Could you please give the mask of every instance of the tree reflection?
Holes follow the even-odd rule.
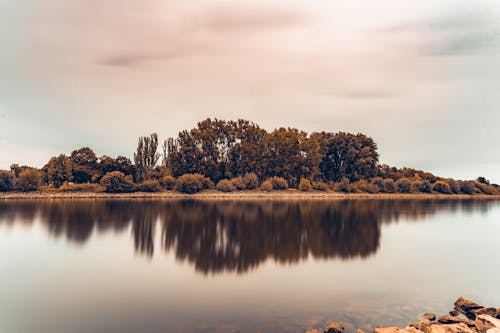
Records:
[[[382,224],[404,220],[417,221],[440,211],[487,212],[493,202],[464,200],[383,200],[307,201],[208,201],[188,200],[170,201],[152,200],[148,201],[106,200],[59,200],[55,201],[0,201],[0,225],[17,223],[30,224],[38,221],[45,226],[48,233],[56,237],[64,237],[69,241],[80,244],[87,242],[94,233],[122,232],[130,228],[136,252],[147,257],[152,257],[155,249],[155,229],[158,224],[161,230],[161,248],[167,253],[174,253],[177,259],[191,263],[196,270],[205,274],[229,271],[244,273],[270,259],[281,264],[297,263],[310,257],[326,259],[338,258],[344,260],[367,257],[374,254],[379,247]]]

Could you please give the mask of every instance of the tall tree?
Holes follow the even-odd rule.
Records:
[[[91,148],[87,147],[82,147],[82,148],[75,150],[71,153],[70,158],[72,164],[73,174],[73,180],[78,183],[85,183],[93,181],[94,177],[98,176],[99,172],[97,165],[97,158],[95,154]]]
[[[158,148],[158,137],[156,133],[152,133],[149,137],[140,137],[138,141],[137,151],[134,154],[134,159],[136,171],[136,181],[142,181],[146,179],[150,170],[156,165],[158,161],[160,156],[157,152]]]
[[[72,162],[71,162],[70,158],[63,154],[56,157],[52,157],[46,165],[41,170],[46,174],[48,183],[53,185],[57,187],[61,186],[64,182],[68,182],[72,180],[73,176]]]

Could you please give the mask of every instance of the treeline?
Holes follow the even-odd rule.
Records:
[[[161,144],[156,134],[139,138],[133,161],[123,156],[113,158],[106,155],[99,157],[88,147],[75,150],[68,156],[63,154],[51,158],[43,168],[39,169],[27,166],[12,165],[10,170],[0,171],[0,191],[58,191],[157,192],[167,190],[175,190],[186,193],[193,193],[212,188],[225,192],[260,189],[265,191],[293,189],[304,191],[334,191],[350,193],[362,192],[373,193],[399,193],[494,194],[500,193],[499,186],[481,177],[473,181],[463,181],[439,177],[427,172],[408,168],[400,169],[379,164],[379,157],[376,143],[369,137],[363,134],[316,132],[310,134],[294,128],[281,128],[268,132],[255,123],[246,120],[228,121],[209,118],[198,123],[196,128],[179,132],[177,137],[167,139]]]

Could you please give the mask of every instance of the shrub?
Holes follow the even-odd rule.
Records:
[[[259,181],[258,176],[254,173],[246,173],[242,178],[244,185],[245,183],[245,188],[249,190],[252,189],[256,189],[259,185]]]
[[[482,193],[490,195],[492,194],[492,188],[490,188],[490,186],[485,183],[480,182],[476,182],[476,188],[478,188]]]
[[[375,177],[370,181],[373,185],[377,187],[379,193],[384,191],[384,179],[381,177]]]
[[[298,188],[301,191],[311,191],[312,189],[312,185],[310,180],[309,179],[301,178],[300,181]]]
[[[176,182],[176,190],[180,192],[190,194],[199,192],[204,189],[212,188],[213,184],[211,180],[204,176],[196,173],[197,174],[185,174],[178,178]]]
[[[261,190],[266,191],[264,192],[269,192],[273,190],[273,185],[271,180],[269,179],[263,182],[261,186]]]
[[[384,179],[383,184],[383,192],[388,193],[394,193],[396,190],[396,184],[394,180],[390,178],[386,178],[388,179]]]
[[[401,178],[396,181],[396,187],[398,192],[403,193],[410,193],[411,191],[411,181],[407,178]]]
[[[353,191],[353,189],[350,183],[349,179],[344,177],[340,182],[335,184],[334,187],[335,191],[347,193],[349,193]]]
[[[165,175],[162,179],[160,184],[165,188],[165,189],[170,190],[174,189],[176,184],[176,178],[171,175]]]
[[[448,184],[450,188],[450,191],[455,194],[459,194],[460,192],[460,187],[459,182],[452,179],[445,180]]]
[[[459,183],[460,191],[465,194],[474,194],[476,187],[473,181],[462,181],[460,182]]]
[[[446,194],[450,194],[451,192],[449,185],[446,182],[442,181],[436,181],[433,185],[433,189],[434,191]]]
[[[313,183],[313,189],[319,191],[328,191],[329,189],[329,185],[321,181],[318,181]]]
[[[425,193],[431,193],[432,191],[432,185],[429,181],[425,180],[420,180],[422,181],[417,181],[413,182],[412,186],[415,192],[416,191],[417,191]]]
[[[3,170],[0,170],[0,192],[5,192],[13,190],[13,175],[11,172]]]
[[[51,185],[43,185],[38,188],[38,191],[48,193],[54,193],[59,191],[59,189]]]
[[[103,186],[98,184],[91,183],[79,184],[75,184],[63,183],[58,189],[59,191],[66,192],[103,192],[107,189]],[[44,188],[44,191],[46,191],[50,192],[50,189]]]
[[[366,181],[367,180],[360,180],[353,184],[352,187],[355,191],[370,193],[377,193],[380,191],[379,190],[378,186],[375,185]]]
[[[236,188],[231,180],[223,179],[218,182],[216,186],[216,189],[223,192],[232,192],[236,190]]]
[[[239,190],[243,190],[247,188],[246,187],[245,182],[244,182],[242,177],[234,177],[236,178],[232,178],[230,181],[235,188],[235,189]]]
[[[278,177],[273,177],[271,178],[270,179],[271,183],[274,190],[286,190],[288,187],[288,183],[284,178]]]
[[[106,192],[113,193],[124,193],[133,191],[133,183],[130,178],[125,176],[122,172],[117,171],[113,171],[105,174],[101,179],[100,184],[104,187]]]
[[[43,174],[39,170],[33,169],[26,169],[20,173],[18,178],[15,181],[15,188],[20,191],[26,192],[31,191],[35,191],[41,186]]]
[[[145,181],[141,183],[136,185],[136,190],[142,192],[159,192],[163,189],[162,188],[160,184],[157,180],[151,179],[147,180],[145,180]]]

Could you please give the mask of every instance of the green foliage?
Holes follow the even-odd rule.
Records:
[[[12,172],[4,170],[0,170],[0,192],[5,192],[12,191],[13,189],[13,177],[14,179]]]
[[[160,184],[158,180],[153,179],[148,179],[139,184],[136,185],[136,190],[140,192],[159,192],[163,189],[162,188]]]
[[[448,184],[444,181],[436,181],[433,185],[433,190],[440,193],[446,194],[450,194],[451,192],[451,190]]]
[[[218,191],[227,192],[234,192],[236,189],[232,181],[226,179],[222,179],[217,183],[216,188]]]
[[[41,185],[43,176],[42,172],[36,169],[26,169],[21,171],[19,175],[15,180],[15,189],[23,192],[36,191]]]
[[[266,179],[261,185],[260,189],[263,191],[267,192],[271,192],[273,189],[273,185],[271,179]]]
[[[171,175],[165,175],[162,179],[161,184],[165,189],[169,190],[173,190],[175,188],[176,182],[176,178]]]
[[[111,193],[123,193],[132,192],[134,188],[133,182],[130,176],[126,176],[122,173],[118,171],[113,171],[104,175],[101,179],[100,184],[105,187],[105,191]]]
[[[79,183],[74,184],[64,183],[57,189],[56,190],[64,192],[103,192],[107,189],[103,186],[98,184],[93,183],[77,184]],[[48,188],[44,188],[44,191],[50,191],[50,189]]]
[[[313,189],[312,184],[310,180],[305,178],[301,178],[300,181],[298,188],[301,191],[310,191]]]
[[[178,178],[176,184],[176,190],[180,192],[190,194],[199,192],[204,189],[212,188],[213,184],[210,179],[200,174],[185,174]]]

